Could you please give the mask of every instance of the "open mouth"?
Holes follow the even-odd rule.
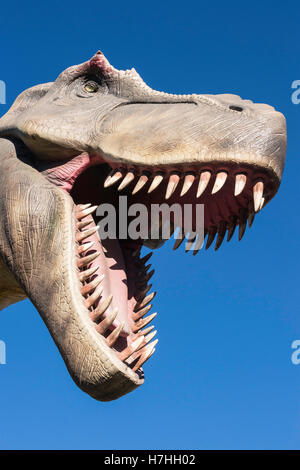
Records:
[[[21,291],[18,295],[29,297],[44,321],[75,383],[93,398],[102,401],[113,400],[132,391],[144,382],[143,364],[154,353],[157,342],[152,304],[155,294],[150,287],[154,271],[149,263],[150,253],[142,257],[141,250],[143,246],[153,249],[160,247],[175,232],[175,250],[186,240],[185,250],[196,255],[202,247],[219,249],[225,239],[230,240],[236,230],[240,240],[256,214],[271,200],[278,190],[284,166],[286,149],[286,126],[284,116],[271,106],[246,100],[231,94],[210,95],[205,94],[177,95],[152,90],[134,69],[120,71],[113,67],[99,50],[90,60],[64,70],[54,82],[34,86],[23,92],[0,121],[0,136],[4,137],[2,165],[2,229],[0,233],[0,254]],[[115,215],[115,223],[103,234],[105,221],[104,206],[109,207]],[[153,220],[152,213],[153,206],[160,207],[159,216]],[[137,206],[145,208],[146,216],[139,217]],[[191,209],[186,222],[186,206]],[[6,292],[7,302],[11,302],[11,294]]]
[[[151,292],[150,280],[154,272],[148,262],[152,252],[141,258],[141,249],[146,240],[125,238],[127,239],[109,238],[100,241],[97,227],[100,221],[95,211],[99,205],[108,203],[114,206],[118,215],[118,198],[120,194],[128,196],[128,206],[140,202],[150,209],[152,204],[190,204],[194,207],[198,204],[204,204],[204,223],[205,247],[209,248],[216,238],[215,250],[219,248],[227,235],[227,241],[231,239],[237,226],[239,240],[243,237],[247,224],[251,227],[255,215],[275,194],[279,185],[278,177],[271,170],[246,164],[227,163],[221,166],[219,162],[189,167],[166,168],[162,166],[156,169],[115,163],[109,164],[98,157],[86,157],[75,170],[72,161],[51,169],[52,177],[57,171],[63,174],[61,185],[71,196],[75,205],[76,239],[75,254],[77,261],[77,272],[81,287],[82,302],[99,335],[103,336],[111,351],[130,369],[143,379],[143,364],[154,353],[157,342],[155,327],[150,325],[157,313],[150,313],[155,292]],[[204,246],[203,239],[197,244],[197,233],[189,241],[194,255]],[[175,240],[174,249],[178,248],[185,238],[184,234]],[[176,228],[171,220],[171,233]]]

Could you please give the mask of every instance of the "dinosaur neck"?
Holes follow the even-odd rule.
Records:
[[[11,196],[6,190],[5,177],[8,177],[9,172],[16,174],[19,172],[26,172],[24,161],[27,159],[23,144],[9,139],[0,138],[0,174],[2,177],[1,182],[2,190],[0,206],[0,212],[2,223],[0,226],[0,310],[1,310],[14,303],[21,301],[27,297],[24,291],[12,273],[9,267],[11,257],[9,248],[10,242],[6,236],[6,209],[7,201],[11,200]]]

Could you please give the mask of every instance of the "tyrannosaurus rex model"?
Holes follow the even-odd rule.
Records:
[[[154,293],[150,293],[148,282],[152,274],[145,265],[150,255],[140,259],[141,240],[99,239],[95,209],[100,203],[107,202],[117,206],[117,194],[126,194],[130,203],[141,201],[147,206],[153,203],[205,204],[204,221],[208,247],[217,236],[216,249],[220,246],[226,233],[229,240],[238,224],[240,239],[244,233],[247,221],[251,225],[255,213],[271,200],[278,190],[284,165],[286,146],[285,118],[271,106],[251,102],[234,95],[174,95],[151,90],[134,70],[119,71],[112,66],[100,51],[92,59],[80,65],[68,68],[54,82],[35,86],[23,92],[0,122],[0,309],[28,296],[44,320],[76,384],[95,399],[106,401],[118,398],[142,384],[144,379],[142,365],[152,354],[156,343],[150,322],[155,314],[147,316]]]

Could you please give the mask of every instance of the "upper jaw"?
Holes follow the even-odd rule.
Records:
[[[93,144],[94,152],[100,154],[112,167],[125,166],[129,167],[158,168],[175,170],[183,167],[192,168],[216,163],[220,166],[230,163],[238,165],[248,165],[260,167],[274,173],[280,181],[284,167],[286,150],[286,125],[284,116],[266,105],[267,111],[254,112],[255,107],[243,113],[225,108],[221,110],[214,103],[210,104],[199,102],[196,106],[192,103],[149,103],[143,104],[129,104],[113,110],[103,119],[99,125]]]

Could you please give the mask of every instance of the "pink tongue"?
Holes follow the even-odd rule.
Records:
[[[112,301],[105,313],[105,317],[116,308],[118,309],[118,314],[114,323],[115,327],[124,321],[124,326],[122,335],[130,334],[128,303],[128,296],[127,279],[125,271],[125,265],[123,255],[118,240],[110,239],[102,240],[99,244],[99,238],[97,232],[84,241],[85,242],[94,241],[94,245],[87,254],[98,250],[100,253],[99,257],[93,261],[92,266],[99,266],[97,273],[98,276],[104,274],[104,278],[101,284],[103,287],[103,293],[100,300],[100,303],[110,295],[114,296],[113,297]],[[90,228],[95,225],[92,223],[86,228]]]
[[[104,292],[105,294],[107,288],[109,293],[113,296],[111,307],[119,309],[117,317],[118,324],[124,322],[125,324],[123,331],[130,334],[128,304],[128,294],[127,279],[125,271],[125,265],[123,255],[118,240],[107,239],[101,241],[105,259],[105,267]],[[102,270],[102,266],[100,266],[100,270]]]

